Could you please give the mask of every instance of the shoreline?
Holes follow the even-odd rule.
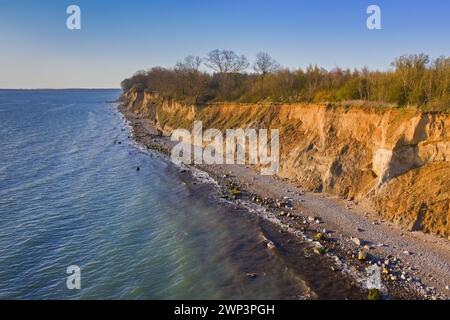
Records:
[[[373,264],[378,266],[382,269],[383,297],[394,299],[449,299],[450,292],[447,288],[450,283],[450,252],[445,247],[449,241],[418,232],[407,232],[378,218],[366,208],[353,202],[343,200],[331,195],[305,192],[290,182],[274,176],[261,176],[250,166],[228,165],[193,165],[192,167],[208,173],[218,184],[222,198],[261,216],[279,227],[279,233],[287,232],[306,242],[310,242],[312,251],[317,247],[324,248],[321,255],[329,261],[329,268],[342,277],[348,276],[354,279],[363,290],[365,280],[366,268]],[[174,143],[166,136],[161,136],[156,127],[148,121],[130,112],[123,104],[119,104],[117,109],[130,123],[133,134],[132,138],[147,148],[155,150],[167,156]],[[230,196],[228,191],[233,188],[237,189],[242,193],[237,197]],[[362,249],[368,254],[362,262],[358,258]],[[266,239],[267,247],[273,246],[270,240]]]

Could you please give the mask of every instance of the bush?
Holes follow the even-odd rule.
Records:
[[[229,190],[230,195],[236,197],[241,195],[241,191],[235,188],[233,188]]]
[[[218,72],[211,74],[201,71],[197,68],[179,67],[172,69],[156,67],[146,71],[138,71],[130,78],[123,80],[121,85],[124,92],[133,88],[138,91],[148,90],[157,93],[166,98],[172,98],[185,103],[205,104],[211,102],[234,102],[253,103],[268,101],[276,103],[291,102],[315,102],[319,103],[349,101],[360,101],[378,103],[378,105],[417,106],[423,110],[444,111],[449,111],[450,91],[450,58],[442,57],[431,61],[427,55],[404,55],[393,62],[394,69],[389,71],[371,71],[366,68],[352,71],[338,68],[328,70],[315,66],[294,70],[276,68],[263,74],[251,73],[242,73],[241,70],[236,71]]]
[[[372,289],[370,289],[368,295],[368,300],[379,300],[381,299],[381,295],[379,290],[374,288]]]

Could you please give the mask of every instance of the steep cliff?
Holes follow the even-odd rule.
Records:
[[[202,106],[189,106],[163,99],[154,94],[131,91],[124,94],[122,98],[131,110],[156,125],[168,135],[175,127],[191,129],[194,120],[202,120],[204,128],[216,128],[222,130],[229,128],[272,128],[280,130],[280,176],[291,179],[307,190],[327,192],[369,203],[384,218],[395,222],[411,230],[420,230],[450,237],[450,115],[420,112],[416,110],[349,108],[299,104],[293,105],[246,104],[225,103]]]

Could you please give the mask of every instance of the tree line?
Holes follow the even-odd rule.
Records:
[[[213,102],[246,102],[250,103],[263,102],[285,103],[302,102],[323,103],[346,102],[350,101],[371,102],[381,105],[387,104],[395,106],[416,106],[427,110],[450,111],[450,58],[444,56],[434,59],[424,54],[403,55],[392,62],[392,69],[385,71],[373,71],[366,68],[352,70],[337,68],[330,70],[311,65],[304,69],[291,70],[283,67],[267,53],[263,52],[258,53],[253,64],[244,56],[229,50],[213,50],[205,57],[189,56],[180,61],[172,68],[155,67],[148,70],[137,71],[131,78],[123,80],[121,84],[123,90],[127,91],[133,88],[138,91],[156,92],[166,98],[173,99],[187,103],[202,104]],[[202,71],[203,65],[213,72]]]

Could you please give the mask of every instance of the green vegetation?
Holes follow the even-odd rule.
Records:
[[[370,289],[368,295],[368,300],[379,300],[381,299],[381,295],[379,290],[374,288],[375,289]]]
[[[200,104],[215,102],[230,102],[253,103],[262,102],[285,103],[303,102],[310,103],[341,103],[345,105],[360,104],[372,106],[395,107],[416,106],[423,110],[438,111],[450,111],[450,58],[442,57],[432,60],[425,54],[411,55],[404,55],[396,59],[392,64],[392,69],[387,71],[371,71],[366,68],[355,70],[337,68],[328,70],[315,66],[294,70],[284,69],[266,53],[258,53],[256,60],[252,67],[253,72],[244,72],[251,66],[246,57],[227,50],[214,50],[204,58],[190,56],[179,62],[171,69],[156,67],[146,71],[139,71],[130,78],[122,81],[122,90],[127,91],[133,88],[138,91],[156,92],[165,98],[172,99],[187,103]],[[202,63],[214,73],[208,73],[200,70]]]
[[[230,195],[234,197],[237,197],[241,195],[241,191],[235,188],[233,188],[229,190]]]
[[[321,255],[325,254],[327,251],[327,249],[323,247],[315,247],[314,249],[314,253]]]
[[[320,240],[324,240],[326,238],[324,234],[319,232],[315,234],[314,239],[318,241]]]

